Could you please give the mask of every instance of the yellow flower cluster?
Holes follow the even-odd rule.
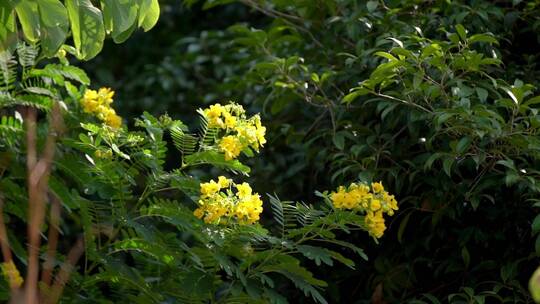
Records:
[[[260,195],[256,193],[252,193],[252,189],[248,183],[236,184],[230,179],[228,179],[223,176],[219,176],[217,181],[212,180],[209,182],[200,184],[200,199],[198,202],[199,207],[194,212],[195,216],[202,219],[207,223],[212,224],[224,224],[235,221],[240,224],[252,224],[258,221],[263,210]]]
[[[9,284],[11,288],[19,288],[23,283],[23,279],[20,274],[18,270],[12,260],[11,261],[2,263],[1,266],[2,272],[6,280]]]
[[[107,125],[115,129],[119,128],[122,124],[122,120],[120,116],[116,114],[115,110],[111,106],[113,101],[114,91],[108,88],[100,88],[98,91],[87,89],[82,100],[83,109],[86,113],[90,113],[95,115]]]
[[[338,209],[343,209],[356,210],[365,213],[365,224],[368,231],[371,235],[377,238],[381,237],[386,229],[385,222],[383,215],[385,214],[392,216],[395,210],[398,210],[397,202],[394,196],[385,191],[383,185],[379,182],[375,182],[370,185],[364,184],[359,184],[353,183],[347,187],[340,186],[336,191],[331,193],[330,196],[333,206]]]
[[[225,159],[229,160],[237,158],[244,149],[252,149],[258,152],[260,148],[266,143],[265,134],[267,129],[261,124],[260,115],[255,115],[250,118],[247,118],[244,108],[240,105],[233,103],[227,105],[215,104],[201,111],[207,119],[209,128],[216,128],[224,130],[224,135],[219,142],[219,148],[225,155]]]

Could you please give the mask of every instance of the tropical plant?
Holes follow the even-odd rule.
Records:
[[[215,26],[201,21],[179,33],[174,47],[157,50],[138,48],[134,39],[128,53],[135,57],[150,53],[154,59],[151,65],[125,67],[129,59],[117,65],[105,58],[98,59],[105,66],[128,73],[105,74],[97,66],[94,76],[110,81],[116,77],[123,86],[118,96],[132,96],[143,90],[146,95],[137,97],[138,102],[159,112],[167,108],[165,101],[174,104],[169,110],[181,112],[219,96],[237,96],[253,109],[260,112],[267,128],[269,145],[251,165],[254,169],[250,182],[258,189],[278,192],[298,200],[312,201],[312,190],[330,188],[333,183],[346,184],[353,180],[380,180],[400,198],[401,210],[379,246],[366,249],[374,259],[359,263],[360,271],[356,272],[344,268],[322,274],[329,283],[329,296],[335,303],[357,298],[360,304],[374,298],[391,302],[421,301],[431,303],[450,301],[488,302],[494,300],[511,303],[531,301],[525,284],[538,263],[537,179],[538,155],[537,144],[538,30],[538,3],[531,1],[289,1],[269,0],[262,1],[190,1],[192,11],[173,11],[181,16],[223,16]],[[168,36],[143,37],[146,44],[169,40],[177,23],[170,21],[157,27]],[[107,51],[109,58],[128,51],[111,47]],[[126,113],[137,106],[126,102],[122,105]],[[349,241],[362,242],[355,235]]]
[[[4,256],[2,298],[33,303],[39,299],[46,303],[66,302],[129,301],[137,303],[178,302],[195,303],[214,302],[233,303],[254,301],[288,303],[281,290],[298,289],[318,303],[327,303],[320,290],[328,284],[314,276],[301,257],[311,260],[317,265],[340,263],[354,269],[354,262],[340,252],[367,257],[358,246],[340,239],[339,232],[368,231],[375,238],[381,237],[385,227],[384,213],[392,215],[397,206],[395,199],[385,191],[380,183],[351,185],[331,193],[319,193],[325,203],[315,206],[301,202],[281,201],[275,196],[268,196],[273,217],[267,219],[268,229],[258,223],[263,209],[263,199],[248,185],[223,176],[208,182],[199,180],[200,172],[210,169],[239,175],[248,173],[250,169],[239,160],[245,156],[253,156],[265,143],[265,129],[258,115],[248,116],[242,106],[232,103],[199,110],[200,128],[192,132],[180,121],[165,115],[158,118],[146,113],[136,120],[134,130],[128,130],[112,106],[115,92],[106,88],[91,90],[85,71],[69,65],[69,60],[61,55],[60,63],[40,64],[36,59],[40,52],[32,46],[19,45],[17,54],[2,53],[0,63],[3,74],[0,109],[3,115],[1,140],[0,193],[3,204],[0,238]],[[170,147],[182,156],[172,169],[164,167]],[[24,250],[25,237],[16,227],[28,227],[28,251]],[[43,245],[41,234],[45,221],[50,232]]]
[[[109,34],[117,44],[123,42],[138,28],[148,31],[155,25],[159,17],[160,10],[158,0],[107,0],[99,1],[99,7],[94,6],[93,2],[89,0],[7,0],[0,3],[0,51],[14,48],[22,37],[30,44],[40,44],[44,56],[51,57],[61,48],[70,34],[73,41],[74,48],[66,47],[64,49],[71,52],[80,59],[88,60],[94,57],[101,51],[105,37]],[[22,31],[22,35],[18,34]]]

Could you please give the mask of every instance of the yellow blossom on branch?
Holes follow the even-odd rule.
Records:
[[[250,185],[246,183],[236,184],[230,179],[228,179],[223,176],[219,176],[217,181],[212,180],[206,183],[200,183],[200,199],[198,202],[199,207],[194,211],[194,215],[209,224],[225,224],[235,222],[242,225],[247,224],[252,224],[258,221],[263,210],[263,204],[259,194],[253,193]]]
[[[100,88],[98,91],[87,89],[84,94],[83,98],[81,101],[83,108],[84,112],[91,114],[93,114],[106,124],[108,126],[114,129],[120,128],[122,121],[121,117],[117,115],[115,111],[111,106],[113,101],[114,91],[108,88]]]
[[[370,185],[359,183],[352,183],[347,187],[339,186],[338,189],[330,194],[330,199],[335,209],[343,209],[356,211],[365,214],[364,223],[367,230],[373,237],[380,238],[383,234],[386,228],[385,223],[384,214],[392,216],[398,208],[397,202],[394,196],[385,191],[381,182],[375,182]]]
[[[231,103],[226,105],[214,104],[207,108],[199,111],[205,118],[208,123],[209,128],[219,129],[219,136],[217,141],[219,150],[224,153],[226,160],[231,160],[237,158],[243,151],[247,153],[251,150],[258,152],[260,148],[266,143],[265,134],[266,136],[266,128],[262,126],[260,116],[256,115],[248,118],[243,107],[235,103]]]

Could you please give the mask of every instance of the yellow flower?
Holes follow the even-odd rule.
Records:
[[[374,193],[380,193],[384,191],[384,188],[381,182],[375,182],[371,184],[372,188]]]
[[[370,235],[374,236],[375,238],[379,238],[383,235],[385,230],[386,230],[385,222],[383,217],[382,212],[368,212],[365,217],[365,223],[368,231]]]
[[[225,153],[225,160],[229,160],[234,159],[240,154],[243,148],[243,146],[239,139],[237,137],[229,135],[230,136],[227,136],[223,137],[219,145],[220,149]]]
[[[197,208],[194,212],[193,214],[198,218],[200,219],[202,218],[204,214],[204,210],[201,208]]]
[[[376,211],[380,209],[381,209],[381,202],[379,201],[380,200],[375,199],[371,200],[371,202],[370,207],[371,211]]]
[[[212,196],[213,194],[217,193],[220,189],[220,185],[214,181],[212,179],[210,182],[206,183],[201,183],[200,186],[200,190],[202,195],[206,197]]]
[[[225,122],[224,123],[227,128],[232,129],[236,126],[237,120],[237,119],[228,112],[223,112],[223,116],[225,120]]]
[[[262,205],[262,201],[257,193],[252,193],[252,189],[249,184],[245,183],[240,184],[236,184],[231,180],[224,177],[220,176],[217,183],[212,180],[209,182],[200,184],[201,193],[201,197],[198,203],[199,207],[193,211],[194,216],[201,219],[206,223],[211,224],[226,224],[232,222],[236,222],[240,224],[252,224],[258,221],[263,210]],[[231,191],[220,191],[220,187],[226,188],[232,185],[237,189],[236,194]]]
[[[208,109],[204,110],[204,112],[208,119],[208,124],[210,128],[223,128],[224,125],[222,120],[220,117],[225,110],[224,109],[220,104],[213,104],[215,105],[211,105]]]
[[[244,182],[245,183],[240,184],[236,184],[237,193],[236,195],[241,199],[247,197],[247,196],[252,194],[252,189],[249,184]]]
[[[97,94],[101,104],[110,105],[113,101],[113,97],[115,93],[114,91],[113,91],[109,88],[100,88]]]
[[[114,110],[114,109],[111,108],[110,110],[105,113],[104,121],[106,125],[110,126],[111,128],[116,129],[120,127],[122,123],[122,121],[121,117],[116,114]]]
[[[257,139],[259,142],[260,146],[263,146],[266,142],[265,135],[266,131],[266,127],[262,126],[261,123],[260,117],[259,115],[255,115],[254,117],[256,130],[256,135]]]
[[[221,189],[229,187],[231,180],[230,180],[223,176],[219,176],[218,179],[218,183]]]
[[[99,91],[88,89],[86,90],[82,100],[82,103],[84,112],[94,114],[107,125],[112,128],[116,129],[120,127],[122,123],[121,117],[117,115],[115,111],[111,106],[113,100],[114,92],[109,88],[100,88]]]
[[[369,234],[377,238],[381,237],[386,229],[384,217],[383,216],[385,213],[392,216],[398,208],[397,202],[394,196],[387,193],[384,189],[383,185],[379,182],[371,183],[371,192],[369,186],[365,184],[360,184],[352,183],[347,187],[339,186],[338,189],[330,194],[330,199],[335,209],[343,209],[356,210],[365,214],[365,226]]]
[[[2,272],[6,280],[9,284],[11,288],[20,288],[24,281],[15,265],[11,259],[9,262],[4,262],[1,266]]]

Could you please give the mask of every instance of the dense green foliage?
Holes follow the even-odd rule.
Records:
[[[152,36],[137,37],[120,48],[106,47],[103,58],[96,58],[110,70],[92,69],[100,82],[117,83],[124,113],[136,113],[140,108],[177,113],[217,99],[231,97],[261,112],[267,124],[270,144],[259,161],[253,163],[252,182],[268,192],[276,191],[297,199],[310,200],[314,190],[354,179],[381,180],[399,197],[401,211],[378,247],[368,249],[374,259],[362,264],[359,272],[337,270],[324,274],[331,285],[328,292],[334,302],[375,297],[392,303],[415,299],[429,302],[462,301],[472,303],[486,301],[529,302],[526,282],[537,265],[540,242],[536,238],[540,221],[536,219],[538,196],[538,64],[539,4],[535,1],[296,1],[261,1],[208,1],[194,4],[191,9],[180,8],[178,2],[165,2],[168,10]],[[163,41],[172,46],[158,50],[136,47],[139,40],[153,45]],[[142,56],[152,63],[138,66],[126,63]],[[125,61],[115,66],[108,58],[129,54]],[[206,21],[214,16],[222,16],[216,24]],[[358,237],[352,237],[351,242],[362,242]],[[171,33],[179,32],[175,42]]]
[[[49,187],[64,205],[62,231],[67,237],[58,250],[65,253],[79,232],[85,236],[86,252],[64,293],[65,301],[125,300],[136,302],[301,302],[362,303],[532,303],[526,283],[538,264],[540,252],[540,170],[539,105],[540,3],[536,1],[460,1],[250,0],[162,1],[160,20],[151,34],[137,34],[121,46],[106,43],[103,52],[90,63],[81,63],[95,83],[117,89],[116,111],[135,122],[116,131],[100,124],[80,106],[90,79],[61,56],[60,63],[37,66],[32,58],[54,55],[57,49],[25,28],[20,8],[35,1],[7,1],[7,8],[18,6],[17,14],[27,43],[40,40],[44,51],[37,55],[35,48],[19,47],[18,61],[2,56],[0,148],[0,185],[12,249],[22,270],[25,266],[24,237],[13,232],[25,223],[27,209],[24,130],[19,118],[30,108],[40,110],[39,146],[46,146],[47,129],[56,101],[63,101],[67,131],[60,137]],[[261,225],[212,226],[194,217],[200,182],[214,179],[220,172],[241,173],[259,193],[278,193],[265,197]],[[228,99],[239,101],[251,113],[260,112],[267,131],[267,143],[257,158],[228,160],[218,151],[218,131],[206,132],[208,120],[192,114],[196,109]],[[332,208],[331,195],[315,191],[358,182],[380,181],[397,197],[401,207],[378,243],[352,230],[365,230],[363,215]],[[104,27],[116,42],[124,41],[140,23],[141,13],[127,2],[115,12],[128,12],[132,22],[121,30],[107,22],[107,1],[102,1]],[[83,59],[93,57],[102,47],[78,45],[72,28],[76,56]],[[5,37],[7,20],[0,12],[0,37]],[[186,127],[200,122],[201,129],[190,132]],[[300,202],[280,201],[277,196]]]
[[[319,194],[324,202],[317,207],[301,202],[281,201],[275,195],[266,197],[273,217],[267,229],[258,223],[260,196],[252,191],[249,185],[219,177],[219,186],[213,181],[204,184],[198,177],[210,168],[231,174],[246,175],[251,169],[234,156],[231,160],[222,144],[235,131],[240,140],[249,140],[249,129],[262,131],[240,151],[246,156],[253,156],[264,143],[264,130],[258,116],[247,118],[241,106],[233,104],[199,111],[200,127],[191,131],[179,120],[163,115],[158,118],[146,113],[136,120],[131,131],[122,126],[111,106],[113,92],[103,88],[98,91],[89,89],[90,81],[84,71],[70,65],[67,58],[60,56],[59,63],[41,64],[38,60],[40,49],[20,43],[16,53],[3,52],[0,57],[1,87],[0,156],[0,208],[3,217],[0,226],[1,245],[4,262],[0,297],[16,302],[36,303],[37,299],[30,299],[32,259],[38,260],[39,244],[32,241],[32,231],[38,234],[49,210],[47,243],[43,245],[44,263],[37,296],[45,303],[67,302],[84,303],[130,301],[136,303],[217,303],[257,302],[288,303],[283,291],[297,289],[315,302],[328,303],[320,292],[328,283],[315,277],[305,264],[334,266],[338,262],[353,270],[355,263],[340,252],[368,259],[361,247],[340,239],[340,234],[372,230],[366,216],[357,210],[335,208],[327,192]],[[223,127],[215,126],[214,109],[231,109]],[[179,154],[180,158],[172,170],[163,167],[169,154]],[[16,228],[29,226],[29,251],[24,250],[26,236]],[[377,196],[387,194],[379,183],[372,187]],[[35,218],[41,218],[41,224],[34,225]],[[56,264],[61,265],[53,280]],[[206,214],[197,215],[196,206]],[[373,210],[381,209],[382,199]]]

